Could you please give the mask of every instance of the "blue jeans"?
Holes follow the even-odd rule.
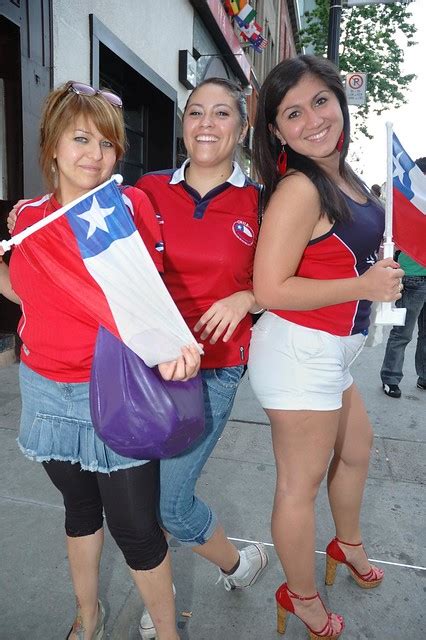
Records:
[[[163,459],[160,463],[160,519],[164,528],[184,545],[194,546],[206,543],[214,532],[218,522],[217,517],[205,503],[194,495],[196,483],[204,466],[222,433],[229,417],[240,381],[244,372],[244,366],[238,366],[214,369],[203,369],[202,373],[206,426],[205,433],[200,441],[182,455],[171,459]]]
[[[404,287],[401,299],[396,302],[396,306],[403,307],[407,309],[405,326],[394,326],[390,333],[381,372],[382,383],[398,385],[403,376],[403,364],[406,345],[411,341],[416,321],[418,325],[418,334],[415,358],[415,365],[419,383],[426,384],[426,313],[425,309],[426,295],[426,276],[405,276],[403,280]]]

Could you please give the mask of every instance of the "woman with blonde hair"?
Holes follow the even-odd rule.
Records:
[[[10,267],[10,284],[5,263],[0,264],[2,292],[22,305],[23,314],[18,331],[23,342],[20,370],[22,405],[19,446],[28,458],[41,462],[51,480],[63,495],[68,555],[77,605],[76,619],[67,637],[71,640],[98,640],[104,636],[104,609],[98,598],[99,563],[103,544],[103,512],[112,535],[124,556],[136,585],[149,611],[161,640],[177,640],[175,610],[168,546],[156,516],[159,487],[159,462],[130,459],[116,454],[96,436],[91,421],[89,403],[89,378],[99,324],[83,306],[76,308],[64,291],[27,259],[24,242],[13,251]],[[41,120],[40,157],[42,170],[52,192],[23,204],[18,211],[15,234],[109,179],[125,148],[125,134],[121,98],[110,91],[100,91],[81,83],[69,82],[50,93],[46,100]],[[158,224],[148,198],[138,189],[127,187],[121,191],[132,212],[134,221],[158,269],[162,271],[162,255],[155,248],[160,239]],[[164,379],[185,380],[196,374],[201,360],[195,345],[182,349],[182,356],[175,361],[158,366]],[[57,231],[69,223],[63,215],[54,224]]]

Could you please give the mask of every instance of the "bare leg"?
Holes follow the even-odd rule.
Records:
[[[314,505],[319,486],[326,473],[337,435],[340,411],[300,411],[266,410],[271,423],[273,444],[277,468],[277,482],[272,519],[272,534],[276,550],[284,569],[290,590],[304,597],[314,595],[317,591],[315,579],[315,526]],[[313,629],[321,630],[327,622],[327,615],[320,601],[316,599],[307,601],[293,601],[296,613]],[[341,625],[336,616],[331,616],[333,630],[338,631]]]
[[[336,534],[339,539],[351,543],[356,544],[362,541],[362,537],[360,529],[360,513],[364,488],[368,473],[370,454],[373,438],[371,425],[364,404],[356,386],[354,384],[343,393],[343,406],[341,412],[334,454],[328,473],[328,492],[331,509],[336,528]],[[347,558],[362,575],[366,573],[371,569],[367,557],[362,547],[351,547],[340,545]]]
[[[143,571],[130,569],[131,574],[155,625],[158,640],[178,640],[175,618],[175,602],[172,587],[172,579],[170,557],[168,552],[165,558],[155,569]]]
[[[235,546],[226,536],[223,527],[219,525],[212,536],[206,543],[192,547],[192,550],[199,555],[215,564],[225,571],[230,571],[238,561],[239,557],[239,552]]]
[[[76,537],[71,537],[67,536],[67,548],[72,580],[77,601],[77,603],[80,608],[83,625],[87,638],[91,638],[93,632],[96,626],[97,619],[98,597],[98,588],[99,566],[104,536],[102,528],[91,535]],[[75,640],[75,634],[71,634],[70,640]]]

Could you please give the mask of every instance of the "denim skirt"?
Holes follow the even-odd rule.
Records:
[[[56,382],[40,375],[21,363],[19,373],[22,402],[22,410],[18,445],[26,457],[39,462],[51,460],[68,461],[72,463],[79,463],[84,470],[108,473],[112,471],[143,465],[146,461],[123,457],[113,451],[99,439],[95,432],[91,421],[89,399],[89,383],[68,383]]]

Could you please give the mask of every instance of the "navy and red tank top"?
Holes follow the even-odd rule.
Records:
[[[327,233],[309,242],[303,254],[295,275],[305,278],[321,280],[360,277],[377,259],[377,254],[384,231],[384,211],[379,205],[370,200],[364,204],[359,204],[343,193],[351,213],[351,220],[347,222],[336,222]],[[296,324],[328,332],[335,335],[343,336],[368,332],[371,301],[359,300],[323,307],[313,310],[270,310],[274,313]]]

